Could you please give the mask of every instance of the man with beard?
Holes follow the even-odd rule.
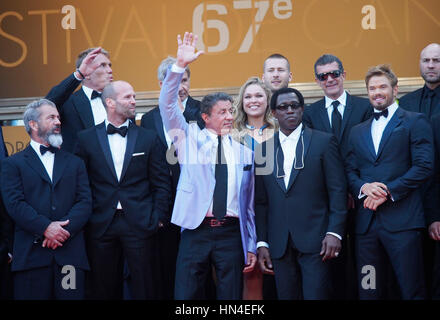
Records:
[[[26,149],[2,161],[1,180],[2,194],[7,211],[15,223],[12,269],[14,273],[14,299],[84,299],[84,271],[89,269],[83,234],[83,228],[88,219],[92,209],[90,188],[84,164],[78,157],[59,149],[62,143],[59,115],[55,105],[50,100],[43,99],[28,104],[24,116],[25,127],[31,138],[30,144]],[[65,276],[69,276],[70,281],[66,281]]]
[[[265,84],[272,92],[272,93],[281,88],[287,88],[289,83],[292,79],[292,73],[290,70],[290,64],[287,58],[280,54],[276,53],[271,55],[264,61],[263,70],[262,80]]]
[[[399,105],[406,110],[424,113],[433,124],[435,118],[440,117],[440,44],[436,43],[432,43],[427,46],[421,51],[420,58],[420,73],[426,84],[421,88],[405,95],[399,101]],[[434,299],[440,299],[440,244],[437,242],[440,238],[435,235],[440,234],[440,211],[439,182],[432,179],[421,187],[421,191],[424,196],[423,201],[426,223],[428,227],[428,233],[424,233],[423,246],[424,250],[425,270],[427,277],[426,281],[428,286],[429,292]],[[438,177],[440,169],[437,157],[436,162],[436,171]]]
[[[388,263],[391,263],[399,285],[401,297],[405,299],[426,299],[426,294],[422,254],[421,231],[425,226],[422,198],[419,188],[431,177],[434,167],[433,135],[429,123],[424,115],[406,111],[398,106],[395,100],[398,92],[397,78],[388,65],[381,65],[368,69],[366,83],[369,99],[374,109],[373,117],[353,128],[350,135],[346,169],[351,192],[360,201],[355,219],[355,248],[358,273],[359,295],[361,299],[382,299],[384,292],[384,275]]]
[[[120,299],[122,295],[123,257],[127,261],[131,279],[130,295],[134,299],[158,299],[156,282],[158,274],[155,251],[157,247],[155,233],[169,222],[169,205],[171,190],[171,184],[165,156],[165,149],[155,132],[135,125],[130,119],[134,118],[136,105],[134,88],[126,81],[116,81],[107,85],[102,92],[102,100],[108,114],[104,122],[79,133],[76,152],[85,162],[89,176],[93,198],[93,211],[87,226],[87,249],[91,267],[92,299]]]

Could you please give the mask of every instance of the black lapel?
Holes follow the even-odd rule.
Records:
[[[350,117],[353,110],[352,99],[352,98],[347,92],[346,104],[344,109],[344,113],[342,121],[342,127],[341,125],[340,135],[338,138],[338,142],[340,142],[342,138],[343,134],[348,122]]]
[[[328,116],[328,112],[325,106],[325,97],[321,102],[318,108],[318,112],[322,122],[324,126],[324,131],[328,132],[329,133],[333,133],[332,129],[330,125],[330,121]]]
[[[90,102],[86,95],[85,94],[82,88],[81,88],[74,97],[73,102],[75,108],[83,124],[84,128],[89,128],[94,126],[95,125],[92,111]]]
[[[54,186],[58,183],[60,179],[67,164],[67,155],[65,151],[59,150],[55,155],[53,173],[53,178],[52,176],[53,184]]]
[[[284,168],[283,170],[284,157],[279,138],[279,132],[276,132],[274,136],[274,158],[273,156],[274,166],[273,175],[275,180],[283,192],[286,193],[287,191],[285,186],[284,177]],[[268,154],[269,150],[266,150],[266,154]],[[271,145],[266,143],[266,147],[267,149],[267,145]]]
[[[308,165],[306,159],[310,144],[312,136],[312,131],[311,129],[304,126],[304,124],[303,123],[304,128],[302,132],[302,137],[300,135],[300,140],[301,138],[303,139],[304,143],[304,166]],[[296,170],[293,165],[287,189],[287,193],[289,191],[293,184],[297,176],[302,169]]]
[[[126,150],[124,158],[123,166],[120,179],[121,182],[126,172],[130,162],[132,158],[132,156],[135,146],[136,141],[138,136],[139,128],[131,122],[130,122],[127,135],[127,141]]]
[[[377,158],[379,158],[383,150],[393,131],[402,121],[403,112],[402,109],[398,108],[395,112],[393,116],[388,123],[383,132],[382,137],[380,141],[378,152],[377,154]]]
[[[153,117],[154,122],[156,129],[157,132],[160,139],[167,149],[168,149],[168,145],[167,144],[164,132],[164,128],[163,123],[160,112],[154,112]],[[159,111],[158,108],[157,110]]]
[[[105,121],[95,127],[98,139],[100,145],[107,163],[113,175],[117,182],[117,177],[115,169],[108,140],[108,137],[106,132]]]
[[[29,145],[25,150],[25,157],[26,161],[30,167],[32,167],[42,178],[42,179],[51,184],[52,184],[52,182],[42,162],[39,157],[31,146]]]
[[[376,154],[373,141],[371,132],[371,128],[372,122],[374,118],[372,116],[370,119],[365,122],[362,126],[361,132],[361,139],[362,137],[364,143],[361,145],[365,145],[370,153],[373,159],[377,158],[376,157]]]

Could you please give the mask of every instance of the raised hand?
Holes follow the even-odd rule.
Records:
[[[178,67],[185,68],[189,64],[197,59],[200,55],[204,53],[203,51],[196,52],[196,46],[198,38],[197,35],[193,35],[192,33],[185,32],[184,36],[182,41],[180,34],[177,37],[178,46],[177,55],[177,61],[176,63]]]
[[[101,47],[99,47],[88,53],[86,57],[83,60],[81,64],[78,69],[84,77],[86,77],[95,71],[95,69],[100,66],[99,65],[98,63],[94,63],[94,59],[101,53]],[[77,75],[80,77],[81,79],[81,75]]]

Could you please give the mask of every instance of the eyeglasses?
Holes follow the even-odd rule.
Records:
[[[331,75],[333,79],[340,77],[343,71],[337,70],[333,71],[324,73],[317,74],[317,77],[319,81],[325,81],[327,80],[329,75]]]
[[[298,102],[293,102],[295,103],[288,104],[284,104],[276,106],[276,109],[282,111],[287,111],[289,107],[293,110],[294,110],[303,106],[303,105]]]

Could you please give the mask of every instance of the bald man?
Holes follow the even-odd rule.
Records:
[[[424,199],[423,203],[428,230],[428,234],[425,234],[424,247],[425,265],[428,289],[432,286],[429,291],[434,299],[440,299],[440,246],[438,242],[440,238],[440,178],[439,151],[437,147],[436,152],[436,172],[434,178],[423,186],[421,191],[424,195]],[[403,108],[412,111],[424,113],[430,120],[436,130],[438,128],[437,123],[440,116],[440,44],[436,43],[431,43],[422,50],[420,56],[420,73],[425,82],[423,87],[407,94],[399,100],[399,105]],[[429,238],[435,240],[430,242]],[[437,137],[438,133],[433,135]]]
[[[101,98],[107,113],[105,121],[100,124],[79,133],[76,153],[84,160],[88,172],[93,198],[93,211],[88,223],[87,247],[91,270],[92,299],[122,299],[123,256],[127,261],[132,281],[131,293],[132,299],[158,299],[156,286],[158,275],[155,265],[156,238],[155,233],[169,221],[169,208],[171,185],[165,154],[166,150],[155,132],[135,125],[129,120],[135,117],[135,91],[129,83],[122,81],[115,81],[105,86]]]

